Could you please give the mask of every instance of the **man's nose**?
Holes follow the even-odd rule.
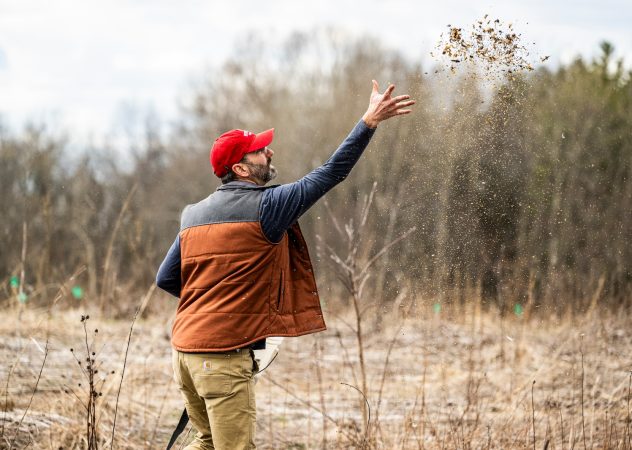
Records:
[[[266,148],[266,156],[269,157],[273,156],[274,152],[271,148],[267,147]]]

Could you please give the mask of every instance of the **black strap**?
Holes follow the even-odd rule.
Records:
[[[170,450],[180,435],[184,430],[189,420],[188,414],[186,409],[184,409],[181,416],[179,421],[171,437],[166,450]]]

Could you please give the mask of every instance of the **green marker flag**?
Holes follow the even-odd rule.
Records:
[[[19,280],[18,276],[12,276],[10,279],[10,284],[11,288],[18,288],[20,283]]]
[[[78,300],[81,300],[83,296],[83,290],[81,286],[75,285],[77,286],[73,286],[71,290],[71,293],[74,298]]]
[[[433,306],[433,310],[435,314],[439,314],[441,311],[441,304],[439,303],[435,303]]]
[[[27,302],[28,298],[27,294],[23,292],[20,292],[18,296],[18,299],[21,304],[25,304]]]
[[[522,315],[523,311],[523,308],[521,304],[517,303],[516,303],[514,307],[514,313],[518,316]]]

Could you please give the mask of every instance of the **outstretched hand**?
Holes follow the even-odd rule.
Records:
[[[413,110],[404,108],[415,104],[415,100],[409,100],[410,95],[401,95],[394,97],[390,97],[395,87],[392,83],[388,86],[383,94],[379,94],[379,86],[376,80],[372,80],[373,86],[368,109],[362,118],[369,128],[376,128],[379,123],[392,117],[402,115],[408,114]]]

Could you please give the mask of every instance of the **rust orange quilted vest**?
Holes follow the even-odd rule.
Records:
[[[247,346],[263,338],[271,336],[297,336],[321,331],[326,329],[308,250],[298,224],[292,226],[278,244],[269,242],[262,231],[259,219],[259,206],[264,186],[222,185],[205,200],[185,208],[182,215],[180,236],[182,289],[172,333],[172,343],[175,349],[185,352],[205,352],[224,351]]]

